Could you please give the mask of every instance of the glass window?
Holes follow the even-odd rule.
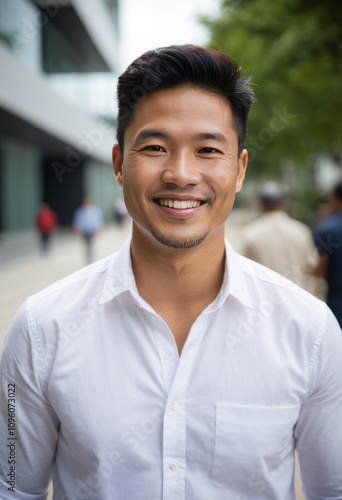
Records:
[[[116,32],[118,32],[119,27],[118,20],[118,4],[117,0],[102,0],[102,1],[109,12],[114,27]]]
[[[34,5],[28,0],[0,0],[0,40],[12,49],[18,57],[33,70],[39,71],[41,67],[41,27],[46,21],[43,13]]]

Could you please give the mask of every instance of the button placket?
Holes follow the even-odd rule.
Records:
[[[175,342],[171,331],[163,319],[155,313],[151,317],[155,341],[160,361],[162,373],[165,385],[166,393],[168,395],[173,382],[178,365],[179,359]]]
[[[164,359],[168,360],[169,359],[172,357],[172,350],[169,348],[165,348],[163,355]]]
[[[176,499],[185,500],[185,481],[186,459],[186,393],[190,377],[199,347],[203,337],[207,318],[203,316],[196,321],[191,330],[179,361],[172,385],[169,392],[169,397],[164,417],[164,429],[163,452],[164,468],[163,491],[163,499],[166,500]]]
[[[177,410],[178,406],[178,405],[177,401],[172,401],[170,405],[170,409],[173,411]]]
[[[178,467],[178,463],[175,461],[171,461],[169,464],[169,468],[173,471],[175,471]]]

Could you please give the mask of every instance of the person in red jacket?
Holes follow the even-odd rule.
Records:
[[[41,240],[41,246],[44,253],[48,251],[50,244],[51,236],[55,229],[58,222],[57,216],[55,214],[47,203],[42,203],[36,218],[36,225],[39,231]]]

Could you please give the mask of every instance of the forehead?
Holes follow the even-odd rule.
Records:
[[[172,89],[166,89],[157,91],[150,94],[141,99],[136,105],[134,112],[133,118],[126,130],[127,135],[133,135],[145,127],[158,127],[166,128],[175,132],[180,131],[183,133],[188,132],[207,132],[215,129],[226,134],[235,134],[233,118],[231,107],[228,101],[222,96],[210,91],[189,87],[182,86]]]

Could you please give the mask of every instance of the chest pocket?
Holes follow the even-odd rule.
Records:
[[[216,424],[215,447],[213,470],[213,479],[218,486],[223,489],[231,489],[252,494],[261,493],[267,490],[268,485],[274,483],[279,475],[286,477],[287,471],[290,478],[293,467],[293,428],[297,420],[299,412],[299,406],[289,407],[265,407],[243,406],[224,404],[218,404],[216,410]]]

